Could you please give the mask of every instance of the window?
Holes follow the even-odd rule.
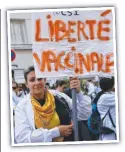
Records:
[[[10,21],[10,25],[11,37],[11,45],[15,45],[13,44],[17,45],[18,44],[19,45],[24,44],[28,44],[27,32],[26,29],[25,20],[20,20],[14,19]]]

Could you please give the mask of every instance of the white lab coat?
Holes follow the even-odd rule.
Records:
[[[95,87],[93,83],[92,82],[88,82],[88,95],[91,96],[94,92],[95,94]]]
[[[24,98],[17,106],[15,112],[15,139],[17,143],[23,143],[46,142],[51,142],[53,138],[61,136],[58,128],[56,127],[52,129],[48,130],[49,129],[42,129],[44,128],[36,129],[35,127],[34,118],[34,114],[30,98],[30,96],[29,94],[24,97]],[[88,108],[88,109],[84,107],[86,103],[84,103],[82,92],[77,95],[78,106],[79,105],[77,109],[78,109],[78,113],[82,112],[80,113],[82,114],[77,114],[81,116],[80,117],[81,119],[83,113],[83,120],[85,114],[85,117],[89,117],[89,116],[91,113],[91,107]],[[62,94],[64,98],[65,97],[67,102],[68,102],[70,108],[72,108],[72,101],[69,97],[62,93],[60,93],[57,91],[50,91],[54,94],[58,94],[61,96]],[[84,110],[84,114],[83,112]]]
[[[15,109],[15,108],[20,101],[22,99],[18,97],[14,91],[12,91],[12,99],[13,105],[13,109]]]
[[[99,111],[101,118],[103,118],[109,109],[110,107],[110,111],[109,111],[113,121],[116,126],[116,110],[115,106],[116,108],[115,103],[115,92],[104,92],[106,93],[102,95],[99,99],[97,105],[97,107]],[[100,140],[115,140],[116,138],[115,134],[116,132],[116,127],[113,127],[113,123],[112,125],[111,121],[109,117],[109,115],[108,113],[103,121],[103,126],[107,127],[113,130],[115,133],[110,134],[106,135],[105,134],[101,135],[100,136]]]

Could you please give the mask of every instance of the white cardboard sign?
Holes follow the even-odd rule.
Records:
[[[32,21],[33,55],[33,59],[35,67],[36,75],[38,77],[76,76],[104,75],[110,75],[114,74],[114,67],[115,39],[114,10],[111,6],[110,8],[106,8],[92,9],[94,8],[86,9],[66,9],[51,11],[52,10],[46,11],[40,11],[32,13]]]

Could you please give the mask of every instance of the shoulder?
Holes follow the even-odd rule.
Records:
[[[30,100],[30,94],[28,94],[24,96],[20,101],[17,106],[17,108],[22,108],[31,103]]]
[[[98,103],[104,103],[102,102],[108,103],[110,101],[115,101],[115,92],[104,92],[106,93],[102,94],[98,101]]]
[[[57,90],[48,90],[55,96],[59,96],[57,97],[64,98],[67,102],[67,100],[71,100],[70,96],[69,98],[65,93],[60,92]]]

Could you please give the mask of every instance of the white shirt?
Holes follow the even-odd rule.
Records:
[[[95,93],[95,87],[93,83],[92,82],[88,82],[88,94],[89,96],[93,94],[91,93]]]
[[[25,96],[23,100],[21,100],[19,104],[17,106],[15,112],[15,139],[17,143],[22,143],[47,142],[51,142],[53,138],[61,136],[60,135],[60,133],[58,127],[51,129],[50,130],[41,128],[37,129],[35,128],[34,115],[34,114],[30,98],[30,96],[29,94]],[[78,118],[79,120],[83,120],[88,118],[91,114],[91,108],[89,105],[87,108],[88,102],[87,104],[87,100],[84,100],[84,97],[82,93],[80,92],[81,93],[77,94],[77,102]],[[66,98],[67,103],[68,103],[70,108],[72,109],[72,101],[68,96],[63,93],[60,93],[56,91],[53,91],[51,90],[52,93],[57,95],[57,94]]]
[[[19,102],[20,100],[20,99],[13,90],[12,92],[12,96],[13,106],[14,110],[15,108]]]
[[[108,111],[109,110],[111,117],[115,125],[116,125],[116,110],[115,106],[116,108],[115,103],[115,92],[105,92],[105,94],[101,95],[101,96],[98,101],[97,103],[97,107],[101,117],[102,119]],[[110,117],[109,119],[109,115],[108,113],[103,121],[103,126],[105,126],[115,131],[116,133],[116,129],[111,122]],[[109,109],[110,107],[110,111]]]
[[[101,90],[102,89],[98,86],[95,86],[95,90],[96,94],[100,92]]]

